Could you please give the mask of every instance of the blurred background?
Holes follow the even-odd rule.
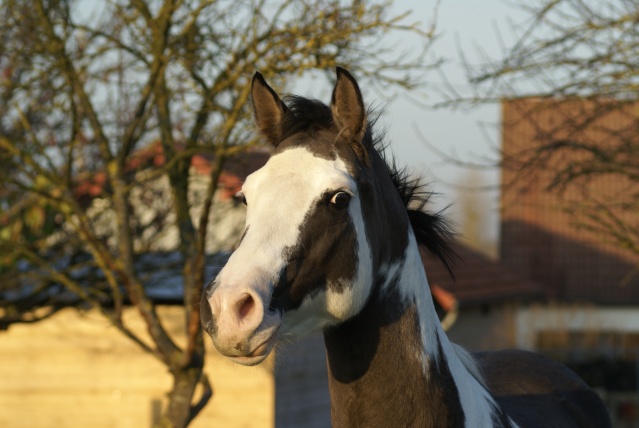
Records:
[[[473,350],[520,348],[541,352],[567,364],[603,396],[615,427],[639,427],[639,24],[639,3],[635,0],[438,1],[240,0],[109,0],[104,2],[61,0],[0,0],[0,411],[1,427],[206,427],[330,427],[325,351],[320,335],[283,347],[260,367],[240,367],[218,356],[198,327],[201,288],[223,266],[244,228],[244,205],[234,197],[246,176],[265,164],[270,152],[253,131],[249,95],[252,75],[259,70],[280,94],[298,94],[328,101],[337,64],[354,74],[398,163],[432,184],[432,211],[444,209],[457,226],[455,281],[428,253],[423,256],[432,296],[451,339]]]

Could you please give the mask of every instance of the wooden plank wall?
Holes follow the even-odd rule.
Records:
[[[160,412],[171,384],[171,378],[164,367],[152,357],[144,353],[132,342],[121,334],[96,312],[91,311],[81,314],[72,309],[65,309],[47,320],[31,325],[16,325],[0,333],[0,427],[15,428],[62,428],[66,427],[127,428],[151,427]],[[214,397],[193,423],[191,427],[242,427],[274,427],[274,382],[271,361],[256,367],[243,367],[226,360],[210,349],[210,340],[206,340],[209,345],[206,368],[214,388]],[[178,333],[183,316],[179,306],[159,307],[160,315],[165,319],[170,330]],[[136,331],[145,331],[141,321],[130,309],[124,314]]]

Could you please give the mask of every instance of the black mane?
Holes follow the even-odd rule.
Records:
[[[429,189],[422,176],[412,177],[406,167],[398,168],[395,159],[391,154],[390,158],[386,155],[387,145],[377,141],[374,147],[386,164],[392,181],[406,209],[417,243],[427,249],[429,253],[439,259],[447,269],[451,276],[453,276],[452,268],[456,255],[450,244],[456,235],[452,224],[444,215],[445,209],[435,212],[425,209],[434,192]]]
[[[421,177],[412,177],[407,168],[399,168],[393,155],[388,155],[388,145],[385,141],[383,134],[374,138],[373,128],[378,118],[369,113],[369,121],[366,134],[363,141],[369,150],[375,150],[386,166],[391,179],[406,209],[417,243],[425,248],[442,262],[451,274],[455,254],[450,244],[455,235],[451,222],[446,219],[442,210],[437,212],[429,212],[426,207],[433,193]],[[283,99],[286,108],[286,112],[283,118],[281,131],[282,140],[301,132],[312,134],[320,130],[330,129],[335,126],[330,108],[321,101],[293,95],[289,95]]]

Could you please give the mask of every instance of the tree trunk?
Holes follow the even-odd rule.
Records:
[[[202,364],[203,360],[201,358],[199,363],[188,367],[173,373],[174,384],[169,395],[169,402],[159,426],[162,428],[185,428],[197,414],[194,410],[192,403],[193,396],[197,385],[201,380],[203,369]],[[205,390],[203,394],[207,393]]]

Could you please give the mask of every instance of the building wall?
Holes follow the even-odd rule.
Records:
[[[66,427],[135,428],[151,427],[166,402],[165,397],[170,388],[172,380],[165,367],[116,330],[100,315],[93,311],[80,313],[72,309],[64,309],[47,320],[31,325],[16,325],[0,333],[0,426],[11,428],[62,428]],[[244,367],[233,363],[217,354],[207,339],[207,360],[205,370],[213,386],[214,395],[204,410],[193,422],[192,427],[230,427],[245,428],[274,426],[274,382],[271,361],[256,367]],[[158,309],[170,332],[178,335],[183,313],[179,306],[163,306]],[[144,332],[143,324],[129,308],[124,315],[136,332]]]
[[[146,225],[138,235],[134,236],[134,249],[140,253],[175,251],[178,246],[179,233],[172,204],[173,198],[168,178],[164,175],[157,178],[153,176],[155,171],[144,170],[137,173],[138,185],[132,188],[130,200],[133,212],[133,221],[139,226]],[[206,251],[212,253],[231,250],[237,243],[244,229],[246,210],[244,205],[226,197],[223,192],[217,191],[209,217]],[[117,247],[116,219],[111,200],[107,198],[94,197],[87,209],[87,214],[97,235],[103,237],[106,243],[113,248]],[[199,174],[192,169],[190,177],[189,198],[192,219],[197,225],[201,214],[207,188],[210,181],[209,177]],[[60,232],[52,234],[49,242],[54,243],[66,238],[66,234]],[[70,233],[72,227],[67,224]]]
[[[456,321],[446,333],[452,341],[472,351],[496,350],[501,349],[510,349],[516,347],[517,337],[517,331],[515,321],[518,308],[518,303],[508,303],[462,308]]]
[[[539,335],[544,332],[589,333],[592,338],[603,335],[609,336],[613,333],[624,334],[639,334],[639,312],[636,307],[611,307],[582,304],[552,304],[550,305],[534,305],[522,308],[517,312],[515,320],[517,331],[517,347],[532,350],[538,350]],[[609,354],[615,351],[609,348],[599,350],[604,354]],[[633,347],[632,351],[636,353],[637,349]],[[599,344],[598,340],[593,343]]]
[[[610,358],[639,358],[639,311],[637,307],[604,306],[589,304],[572,303],[560,304],[546,303],[520,304],[513,302],[480,307],[462,308],[456,321],[446,333],[452,341],[472,351],[494,350],[514,348],[553,354],[548,346],[553,344],[549,340],[544,341],[544,336],[555,341],[556,346],[566,349],[573,347],[576,351],[584,351],[586,346],[592,346],[593,355]]]

